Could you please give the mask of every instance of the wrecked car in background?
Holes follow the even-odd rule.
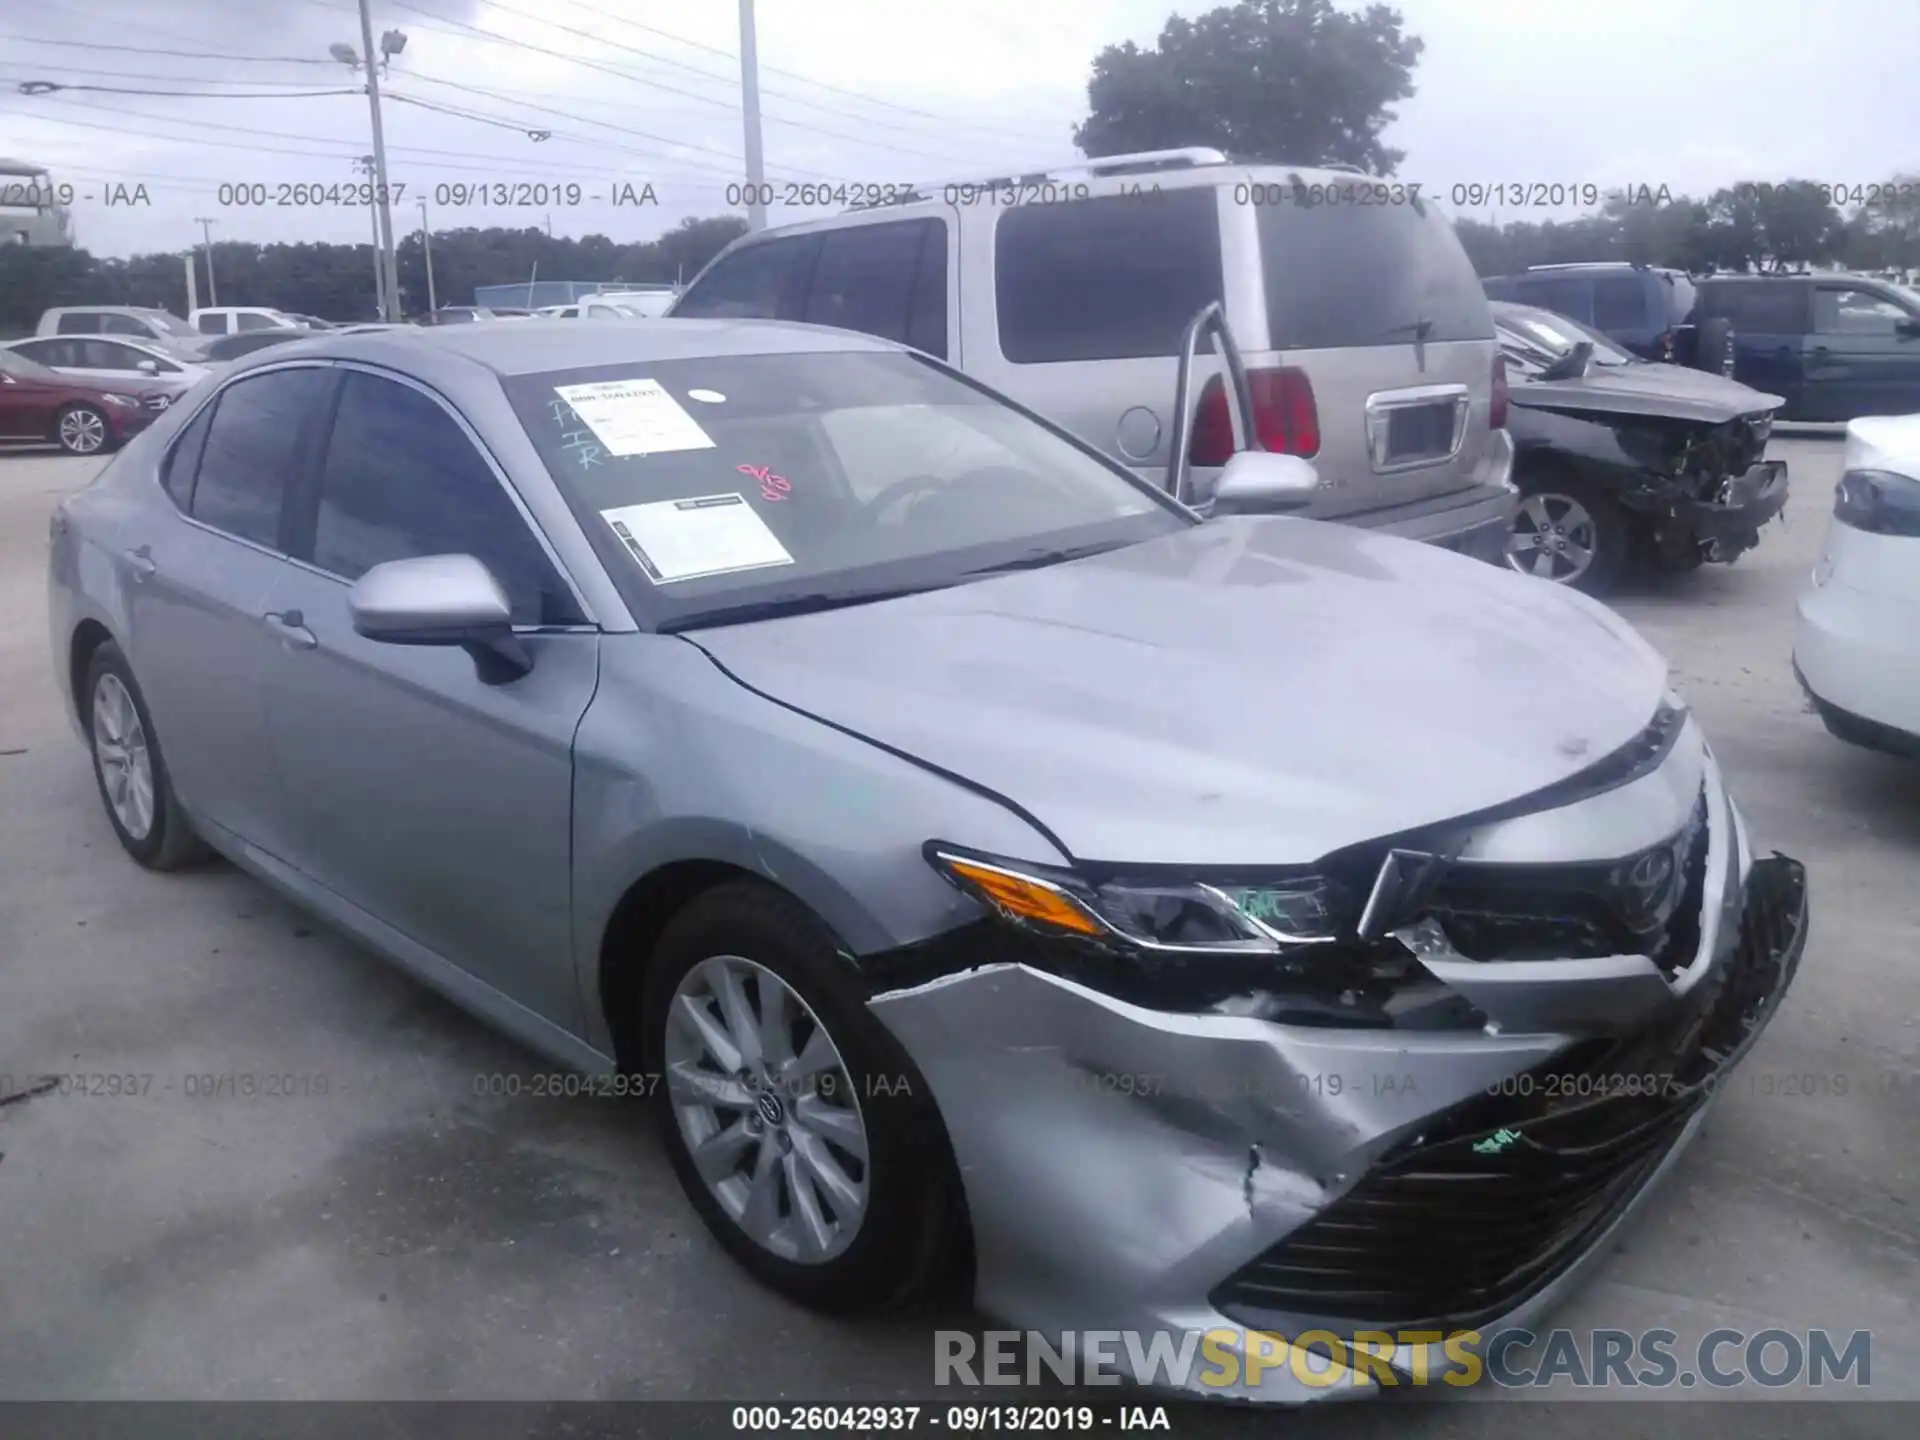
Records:
[[[1536,307],[1490,301],[1510,380],[1508,426],[1516,447],[1513,477],[1523,496],[1508,542],[1506,560],[1513,569],[1597,594],[1605,593],[1636,567],[1681,572],[1706,562],[1730,563],[1758,543],[1761,530],[1787,503],[1788,478],[1786,462],[1763,459],[1774,415],[1784,402],[1720,375],[1640,359],[1574,320]]]

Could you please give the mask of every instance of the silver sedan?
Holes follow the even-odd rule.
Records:
[[[52,520],[52,655],[116,836],[134,861],[164,871],[216,850],[540,1052],[653,1106],[690,1204],[742,1265],[799,1301],[841,1311],[901,1300],[965,1255],[980,1308],[1031,1331],[1399,1333],[1389,1364],[1441,1373],[1461,1357],[1415,1332],[1497,1331],[1550,1307],[1699,1128],[1717,1084],[1772,1016],[1805,943],[1805,874],[1791,859],[1755,859],[1715,761],[1656,654],[1614,614],[1578,594],[1417,543],[1278,515],[1195,514],[1055,427],[922,354],[853,334],[783,324],[691,321],[628,327],[537,321],[301,339],[239,363],[133,442]],[[1315,482],[1306,461],[1248,452],[1228,465],[1220,508],[1296,504]],[[1306,1389],[1287,1367],[1254,1368],[1222,1393],[1284,1401],[1371,1388],[1373,1378]],[[1146,1380],[1133,1343],[1112,1364]]]

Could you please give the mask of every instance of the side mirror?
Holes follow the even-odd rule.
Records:
[[[149,358],[140,360],[136,364],[136,370],[143,375],[154,376],[159,373],[159,366],[155,360]]]
[[[1543,381],[1552,381],[1584,378],[1590,370],[1595,352],[1594,343],[1588,339],[1577,342],[1569,353],[1543,371],[1539,378]]]
[[[1320,484],[1315,465],[1300,456],[1260,451],[1239,451],[1229,458],[1214,489],[1212,513],[1268,513],[1298,509],[1309,504]]]
[[[458,645],[472,656],[482,682],[503,685],[530,672],[533,659],[511,628],[511,606],[506,594],[486,566],[471,555],[438,555],[385,562],[366,571],[349,591],[348,605],[354,631],[365,638],[383,643],[407,645]]]

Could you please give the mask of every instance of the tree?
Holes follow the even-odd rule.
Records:
[[[1410,77],[1424,42],[1403,32],[1400,12],[1380,3],[1354,14],[1337,10],[1331,0],[1241,0],[1191,19],[1169,17],[1152,51],[1128,42],[1107,48],[1096,58],[1088,90],[1090,115],[1075,131],[1075,142],[1088,157],[1188,146],[1211,146],[1236,156],[1311,165],[1331,162],[1357,166],[1379,175],[1391,175],[1405,153],[1382,145],[1379,134],[1396,116],[1388,106],[1415,93]]]

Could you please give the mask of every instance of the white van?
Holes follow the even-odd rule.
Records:
[[[216,336],[272,329],[306,329],[299,321],[284,313],[269,307],[205,307],[191,310],[188,321],[201,335]]]

